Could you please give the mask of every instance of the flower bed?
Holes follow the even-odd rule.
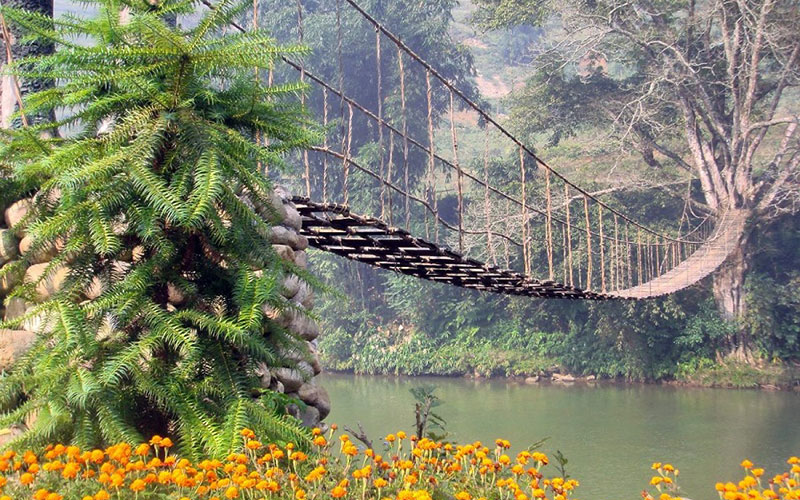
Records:
[[[336,436],[336,425],[329,433],[314,429],[313,450],[300,450],[292,444],[281,446],[260,443],[250,429],[243,429],[241,449],[222,460],[208,458],[191,461],[173,452],[173,443],[169,438],[153,437],[150,442],[136,445],[121,442],[106,449],[82,450],[75,446],[53,445],[40,451],[6,452],[0,456],[1,486],[0,500],[22,499],[47,500],[174,499],[254,499],[285,500],[347,499],[358,500],[488,500],[567,500],[573,498],[580,482],[548,474],[548,456],[538,451],[524,451],[512,456],[508,454],[511,444],[500,438],[488,447],[479,442],[460,445],[410,437],[402,432],[385,436],[383,454],[371,449],[361,449],[346,435]],[[793,457],[788,460],[789,471],[767,480],[764,470],[746,460],[741,464],[746,474],[738,483],[716,483],[721,500],[756,500],[765,499],[800,500],[800,459]],[[654,463],[650,490],[641,492],[646,500],[672,500],[680,495],[676,480],[680,472],[669,464]]]

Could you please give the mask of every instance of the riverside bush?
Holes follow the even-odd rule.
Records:
[[[136,444],[120,443],[104,449],[82,450],[75,446],[52,445],[40,450],[21,453],[6,451],[0,458],[0,470],[7,476],[0,476],[0,500],[31,498],[36,500],[183,499],[264,499],[311,500],[316,498],[406,500],[454,499],[461,500],[511,499],[516,500],[565,500],[572,498],[580,481],[547,474],[548,456],[540,452],[528,450],[509,456],[510,443],[500,438],[488,447],[479,442],[460,445],[410,437],[401,431],[383,438],[384,455],[370,449],[360,450],[347,435],[336,436],[335,424],[328,433],[313,429],[314,451],[307,453],[290,444],[283,446],[262,444],[251,429],[242,429],[239,449],[222,460],[207,458],[192,462],[171,452],[171,439],[155,436],[147,443]],[[800,499],[800,459],[793,457],[788,460],[789,470],[768,480],[764,470],[745,460],[741,464],[746,474],[740,482],[716,483],[721,500]],[[681,493],[676,482],[679,472],[672,464],[655,463],[648,490],[641,492],[645,500],[673,500]]]

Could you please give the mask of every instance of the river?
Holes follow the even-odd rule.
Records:
[[[651,385],[527,385],[513,381],[418,377],[398,378],[326,374],[319,381],[330,393],[333,408],[327,422],[354,427],[360,421],[374,442],[387,433],[413,429],[413,397],[408,390],[415,386],[434,384],[444,404],[436,410],[446,421],[451,440],[462,442],[478,440],[488,443],[499,437],[510,440],[516,452],[544,438],[549,438],[541,449],[550,454],[559,449],[568,459],[567,472],[581,482],[575,497],[583,500],[636,500],[651,476],[650,463],[657,461],[670,462],[680,469],[679,481],[683,494],[694,500],[713,500],[718,498],[713,484],[717,481],[740,480],[739,462],[746,457],[766,469],[769,476],[785,471],[785,459],[792,455],[800,455],[800,393],[713,389],[680,388]]]

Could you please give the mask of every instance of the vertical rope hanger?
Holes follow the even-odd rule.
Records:
[[[381,43],[381,31],[375,28],[376,40],[376,56],[377,78],[377,96],[378,126],[380,165],[380,219],[385,220],[386,210],[386,204],[385,200],[386,192],[385,171],[384,148],[383,104],[382,91],[382,66]]]
[[[643,282],[643,275],[642,256],[643,258],[642,252],[641,229],[637,227],[637,268],[638,280],[637,285],[641,285]]]
[[[606,284],[605,261],[605,249],[603,215],[603,210],[602,205],[598,204],[599,228],[599,239],[601,283],[601,292],[604,293],[606,292]]]
[[[519,158],[521,181],[521,222],[522,240],[523,262],[524,273],[526,276],[530,275],[529,246],[528,244],[527,223],[527,197],[526,174],[524,154],[524,151],[520,146],[519,151]]]
[[[587,249],[587,268],[586,272],[587,276],[586,283],[586,290],[591,290],[592,282],[592,262],[593,258],[592,247],[592,243],[589,208],[589,201],[588,197],[585,193],[583,196],[584,204],[584,209],[586,229]]]
[[[297,12],[298,41],[301,46],[304,44],[304,24],[302,0],[296,0]],[[311,194],[310,164],[308,150],[304,149],[302,154],[303,160],[306,190],[306,196],[310,198]],[[300,68],[300,80],[301,84],[305,84],[305,70],[303,61],[301,59]],[[305,92],[301,92],[301,106],[305,109],[306,99]]]
[[[504,248],[505,268],[510,270],[510,256],[508,240],[506,238],[502,238],[503,248]],[[506,207],[505,211],[506,217],[504,218],[507,222],[511,215],[511,209],[510,200],[506,198]],[[511,233],[506,226],[506,234]],[[508,223],[505,225],[508,226]]]
[[[344,205],[349,205],[349,178],[350,160],[352,141],[353,108],[350,102],[347,105],[348,109],[347,131],[345,138],[346,145],[345,149],[345,153],[343,156],[343,189]]]
[[[387,173],[386,175],[388,184],[393,182],[394,153],[394,134],[390,129],[389,134],[389,155],[387,167]],[[390,225],[394,225],[393,206],[393,192],[389,189],[387,201],[389,221]]]
[[[336,0],[336,18],[337,40],[337,51],[338,81],[340,101],[339,108],[341,139],[341,149],[344,153],[343,158],[343,177],[342,181],[343,193],[343,203],[347,205],[349,196],[348,195],[349,153],[347,129],[347,122],[345,119],[345,103],[344,80],[343,45],[342,14],[342,0]],[[348,102],[349,113],[352,121],[352,107]]]
[[[619,232],[618,217],[616,213],[614,215],[614,252],[615,274],[614,289],[617,290],[621,289],[623,285],[622,286],[621,275],[622,267],[620,264],[621,255],[620,257]]]
[[[323,140],[323,147],[327,150],[329,145],[327,127],[328,129],[328,92],[327,88],[323,87],[323,127],[324,131]],[[328,202],[327,184],[328,172],[328,155],[323,153],[322,157],[323,163],[322,186],[322,190],[323,204]]]
[[[633,280],[632,279],[632,258],[631,254],[632,252],[631,245],[629,237],[629,226],[627,222],[625,222],[625,248],[626,270],[625,277],[627,280],[625,283],[625,288],[629,288],[632,287]]]
[[[401,109],[403,144],[404,193],[405,195],[404,203],[405,217],[405,228],[408,232],[410,228],[409,185],[409,146],[407,126],[407,109],[406,100],[405,77],[405,70],[402,50],[398,47],[398,60],[400,79]]]
[[[485,225],[487,237],[487,254],[491,259],[493,265],[497,267],[497,261],[494,249],[492,238],[490,215],[489,173],[489,131],[487,126],[484,135],[484,155],[483,159],[484,165],[484,199],[485,221]]]
[[[463,254],[464,249],[463,215],[464,204],[463,193],[463,173],[460,165],[458,151],[458,142],[455,124],[454,96],[452,91],[449,91],[449,112],[451,136],[453,155],[453,162],[457,171],[457,178],[456,182],[457,186],[458,206],[458,226],[459,252]]]
[[[568,275],[569,279],[568,283],[570,286],[574,286],[573,266],[572,241],[570,207],[571,201],[569,193],[569,185],[564,182],[565,196],[566,219],[567,241],[567,246],[568,252],[567,256],[568,264]]]
[[[552,221],[551,185],[550,184],[550,169],[545,167],[546,193],[546,236],[547,252],[548,266],[549,280],[554,282],[553,253]]]
[[[429,146],[428,176],[429,186],[429,192],[432,199],[434,231],[435,236],[434,240],[438,245],[439,239],[439,227],[438,204],[436,193],[435,178],[435,161],[433,117],[432,94],[431,75],[430,70],[426,70],[426,90],[427,112],[427,122]]]

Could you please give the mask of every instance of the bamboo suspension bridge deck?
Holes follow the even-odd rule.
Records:
[[[745,218],[743,212],[731,212],[712,239],[674,268],[650,281],[634,287],[613,292],[599,293],[549,281],[540,281],[509,270],[499,269],[415,237],[402,229],[389,226],[378,219],[353,214],[344,205],[315,203],[303,197],[295,197],[293,201],[302,217],[302,233],[313,247],[377,267],[420,278],[465,288],[511,295],[552,298],[602,300],[617,299],[646,299],[673,293],[697,282],[707,276],[720,266],[738,242],[744,228]]]

